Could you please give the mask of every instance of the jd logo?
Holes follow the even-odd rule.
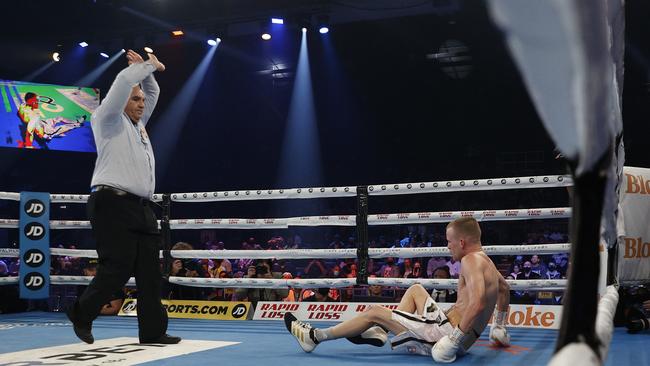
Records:
[[[122,311],[125,313],[130,313],[136,310],[137,306],[137,302],[135,301],[132,301],[128,302],[123,306]]]
[[[45,211],[45,207],[44,203],[39,200],[33,199],[28,201],[27,201],[24,206],[24,211],[31,217],[37,217],[41,216],[44,212]]]
[[[23,256],[23,263],[31,267],[37,267],[43,264],[45,258],[43,254],[44,253],[37,249],[31,249],[27,251],[26,251]]]
[[[40,273],[34,272],[30,272],[24,277],[23,282],[26,287],[30,290],[35,291],[41,289],[44,285],[45,282],[43,277]]]
[[[44,228],[40,223],[33,222],[28,224],[27,224],[24,229],[25,236],[29,239],[32,240],[39,240],[43,237],[45,233],[45,229]]]
[[[231,314],[234,318],[240,318],[245,315],[246,311],[246,306],[242,304],[237,304],[237,305],[233,307]]]

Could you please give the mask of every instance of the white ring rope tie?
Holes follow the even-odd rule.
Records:
[[[571,208],[565,207],[558,208],[540,208],[493,210],[475,210],[453,211],[407,213],[377,214],[368,215],[368,225],[372,226],[387,225],[439,223],[449,222],[461,217],[474,217],[478,222],[544,219],[571,218]],[[308,216],[283,218],[250,219],[236,218],[214,219],[178,219],[170,220],[170,229],[206,229],[210,228],[235,229],[281,229],[296,226],[356,226],[356,215],[338,215],[336,216]],[[91,229],[90,221],[68,220],[50,220],[50,229]],[[15,228],[19,227],[19,221],[14,219],[0,219],[0,228]]]
[[[190,259],[218,258],[235,259],[340,259],[357,257],[357,249],[289,249],[285,250],[171,250],[171,256],[175,258]],[[487,255],[506,255],[535,254],[541,255],[570,252],[571,244],[566,243],[558,244],[539,244],[482,246]],[[451,257],[450,251],[445,247],[420,247],[416,248],[368,248],[369,258],[383,258],[390,257],[405,258],[428,257]],[[50,255],[61,256],[91,258],[98,258],[96,250],[90,250],[55,248],[50,248]],[[0,257],[19,257],[19,249],[5,248],[0,248]],[[162,250],[159,255],[162,259]]]
[[[445,181],[410,183],[372,185],[368,186],[369,195],[393,195],[427,193],[513,189],[565,187],[574,185],[572,179],[569,175],[548,175],[546,176],[535,176]],[[204,192],[172,193],[170,197],[172,201],[183,202],[197,201],[201,202],[282,199],[301,199],[339,197],[351,197],[356,195],[356,186],[351,187],[320,187],[277,189],[243,190]],[[52,203],[83,203],[87,201],[89,194],[51,194],[50,198]],[[0,192],[0,200],[20,201],[20,194],[13,192]],[[162,194],[154,194],[152,198],[156,201],[162,201]]]
[[[170,283],[194,287],[229,288],[313,288],[342,288],[357,285],[356,278],[293,279],[255,278],[209,278],[187,277],[169,277]],[[417,283],[422,284],[425,288],[448,289],[456,289],[458,285],[458,279],[441,279],[413,278],[411,279],[370,277],[367,285],[375,285],[405,288]],[[567,287],[567,280],[506,280],[512,290],[552,291],[563,290]],[[89,276],[70,276],[52,275],[49,282],[54,285],[88,285],[93,277]],[[18,277],[5,277],[0,279],[0,285],[14,284],[18,283]],[[135,286],[135,280],[132,276],[126,284],[130,286]]]
[[[600,350],[601,359],[606,361],[610,343],[613,337],[614,325],[614,319],[619,299],[618,290],[616,286],[611,285],[606,288],[605,293],[599,302],[595,328],[595,331],[598,337],[601,342],[599,352]]]

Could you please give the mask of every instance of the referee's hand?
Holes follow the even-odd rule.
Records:
[[[155,66],[157,71],[161,72],[165,70],[165,66],[163,63],[159,61],[155,55],[151,53],[148,53],[149,58],[148,61]]]

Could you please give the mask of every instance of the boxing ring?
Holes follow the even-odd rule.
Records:
[[[188,286],[225,288],[342,288],[354,285],[379,285],[405,288],[417,282],[429,289],[456,288],[458,280],[433,279],[369,278],[364,263],[370,258],[398,257],[403,258],[450,256],[446,247],[391,248],[368,248],[368,226],[383,225],[446,223],[460,217],[474,217],[480,222],[493,221],[563,219],[570,218],[571,209],[566,207],[496,210],[368,214],[368,197],[411,194],[431,194],[449,192],[567,187],[572,185],[570,177],[561,175],[392,184],[356,187],[303,188],[245,191],[175,193],[168,195],[154,195],[154,201],[163,201],[163,207],[173,203],[211,202],[274,199],[299,199],[345,197],[357,197],[357,215],[317,216],[256,219],[171,219],[164,214],[161,221],[164,239],[173,229],[283,229],[292,226],[339,226],[356,227],[360,245],[355,249],[300,249],[252,251],[248,250],[163,250],[160,257],[167,262],[172,258],[203,258],[250,259],[357,258],[360,267],[357,278],[287,279],[205,278],[168,277],[170,283]],[[176,345],[137,345],[137,320],[132,317],[99,317],[93,324],[94,344],[84,344],[77,339],[64,313],[30,312],[0,315],[0,365],[69,364],[79,365],[122,364],[196,364],[216,360],[235,365],[247,365],[265,362],[357,365],[369,363],[432,364],[431,358],[392,352],[388,344],[381,348],[355,345],[344,340],[325,343],[310,355],[302,352],[282,321],[254,320],[229,321],[170,318],[168,333],[182,337],[183,341]],[[555,327],[508,327],[512,337],[512,346],[508,348],[495,348],[488,343],[489,326],[467,355],[458,359],[457,364],[488,364],[535,365],[548,363],[553,355],[560,321],[556,318]],[[648,337],[628,334],[617,328],[613,333],[606,364],[650,363],[650,353],[644,345]],[[505,245],[487,245],[483,248],[488,255],[569,253],[571,245],[566,243],[555,244]],[[566,286],[567,280],[508,280],[512,290],[563,290]],[[90,229],[88,221],[50,220],[50,229]],[[51,276],[51,285],[87,284],[92,278],[83,276]],[[97,257],[96,251],[52,248],[50,254],[77,257]],[[51,194],[51,202],[86,203],[87,195]],[[0,228],[19,228],[17,219],[1,219]],[[0,257],[21,257],[17,249],[1,249]],[[20,200],[20,193],[0,192],[1,199]],[[18,284],[18,277],[0,278],[0,285]],[[612,326],[613,309],[603,323]],[[317,326],[334,324],[320,321]]]
[[[203,364],[207,362],[226,362],[230,365],[276,364],[349,365],[397,364],[402,365],[430,365],[434,362],[429,357],[415,356],[392,352],[389,345],[379,348],[366,345],[355,345],[344,340],[329,342],[319,345],[317,350],[309,354],[302,352],[282,322],[275,322],[256,320],[238,322],[169,318],[169,333],[184,338],[178,345],[158,347],[177,350],[176,355],[142,364],[181,365]],[[43,348],[62,347],[49,353],[53,354],[76,354],[89,360],[50,361],[50,364],[99,365],[101,360],[92,355],[116,356],[108,352],[117,344],[108,341],[118,339],[120,344],[137,343],[137,322],[136,318],[101,316],[93,323],[93,332],[97,340],[93,345],[84,344],[77,339],[64,313],[28,313],[0,315],[0,334],[3,340],[0,344],[0,366],[45,365],[49,363],[20,363],[46,353]],[[513,345],[508,349],[497,349],[488,345],[488,328],[467,355],[458,359],[454,364],[465,365],[493,364],[498,365],[546,365],[552,356],[558,332],[553,330],[510,328]],[[623,328],[616,328],[606,365],[650,364],[650,353],[647,349],[648,335],[628,335]],[[209,349],[192,353],[187,344],[194,340],[221,342],[233,342],[233,344],[221,347],[216,343]],[[130,363],[141,352],[148,352],[147,348],[134,345],[120,351],[143,350],[120,355],[116,359],[126,359]],[[113,362],[117,364],[134,364]]]

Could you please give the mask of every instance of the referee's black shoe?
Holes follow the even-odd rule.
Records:
[[[76,304],[73,304],[66,312],[67,316],[73,325],[73,329],[77,337],[84,342],[90,344],[94,343],[94,338],[91,331],[92,329],[92,322],[87,322],[81,321],[75,312]]]

